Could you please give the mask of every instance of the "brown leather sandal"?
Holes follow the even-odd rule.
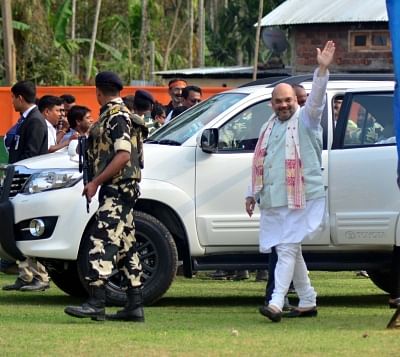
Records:
[[[260,315],[261,314],[271,320],[271,321],[276,322],[280,322],[282,317],[282,312],[274,309],[267,305],[264,305],[259,308]]]

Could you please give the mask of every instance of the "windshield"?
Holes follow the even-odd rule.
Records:
[[[223,112],[248,95],[243,93],[220,93],[192,107],[158,130],[148,138],[147,143],[156,143],[170,145],[180,145],[195,134],[213,119]]]

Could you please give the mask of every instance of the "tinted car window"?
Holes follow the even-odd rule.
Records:
[[[266,122],[273,112],[273,111],[270,105],[270,101],[263,101],[249,107],[234,117],[222,127],[219,129],[219,143],[218,145],[219,151],[254,151],[262,125]]]
[[[155,132],[147,141],[149,143],[155,143],[177,145],[181,144],[187,140],[201,129],[213,119],[226,110],[231,107],[242,99],[247,96],[247,94],[239,93],[221,93],[192,107],[178,116],[172,121]]]
[[[371,146],[393,144],[395,143],[395,132],[393,118],[393,94],[378,94],[371,93],[367,94],[357,94],[352,97],[350,108],[348,111],[346,128],[344,140],[344,147],[355,146]]]

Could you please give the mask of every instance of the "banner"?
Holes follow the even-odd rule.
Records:
[[[396,130],[397,149],[399,161],[398,162],[398,178],[400,175],[400,90],[399,86],[400,82],[400,0],[386,0],[386,5],[388,14],[389,22],[389,27],[391,39],[393,61],[393,65],[396,83],[395,85],[394,102],[394,118]],[[399,177],[398,182],[399,184]]]

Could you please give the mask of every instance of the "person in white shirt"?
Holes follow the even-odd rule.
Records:
[[[293,86],[285,83],[278,84],[273,90],[271,104],[275,113],[262,128],[254,153],[252,172],[252,190],[247,195],[245,204],[247,213],[252,216],[256,202],[259,202],[260,214],[260,252],[269,253],[273,246],[276,250],[278,259],[275,271],[275,285],[270,302],[259,309],[260,313],[274,322],[279,322],[282,317],[309,317],[317,315],[316,298],[317,294],[311,284],[301,250],[301,242],[309,235],[317,231],[323,222],[325,214],[325,193],[321,172],[322,128],[320,123],[325,103],[326,91],[329,75],[328,67],[333,60],[335,45],[333,41],[328,41],[323,50],[317,49],[317,61],[319,66],[314,73],[312,89],[304,107],[300,108]],[[283,316],[284,298],[292,280],[299,299],[299,306]]]
[[[39,110],[42,114],[46,121],[48,132],[48,152],[51,153],[61,149],[67,146],[72,139],[59,143],[57,141],[57,126],[59,122],[62,118],[62,113],[63,103],[62,99],[56,96],[49,95],[45,95],[39,99],[38,106]]]

